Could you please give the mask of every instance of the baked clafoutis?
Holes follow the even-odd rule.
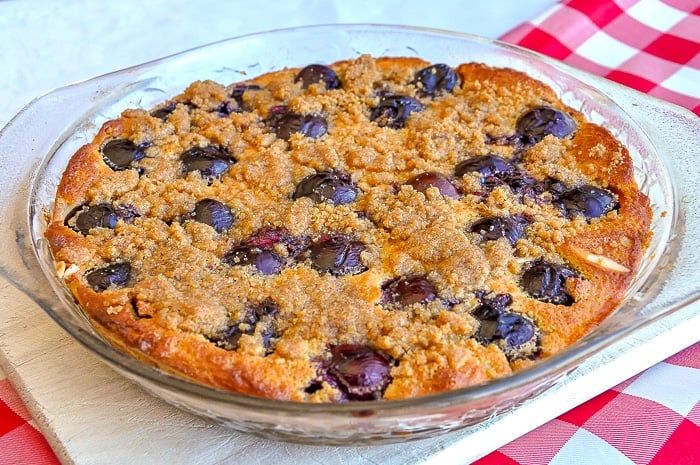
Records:
[[[148,363],[198,383],[253,396],[304,402],[340,402],[409,398],[471,386],[509,375],[563,350],[588,333],[621,304],[649,245],[652,215],[648,198],[638,188],[629,151],[606,129],[564,104],[552,88],[522,72],[475,63],[450,65],[413,58],[360,56],[344,61],[278,70],[229,85],[201,80],[154,108],[126,110],[101,126],[97,134],[70,159],[58,187],[47,235],[59,274],[96,328],[115,346]]]

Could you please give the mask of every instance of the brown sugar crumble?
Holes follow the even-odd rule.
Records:
[[[605,129],[586,121],[581,113],[562,104],[551,88],[521,72],[471,62],[452,67],[415,58],[362,56],[347,61],[278,71],[228,85],[202,80],[153,109],[130,109],[108,122],[70,161],[58,188],[52,220],[46,233],[61,277],[97,328],[118,347],[147,362],[200,383],[245,394],[292,401],[335,402],[408,398],[465,387],[508,375],[568,347],[592,329],[620,304],[649,243],[651,214],[648,198],[637,188],[628,151]]]

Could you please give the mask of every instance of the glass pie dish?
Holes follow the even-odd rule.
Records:
[[[3,274],[42,307],[65,330],[114,369],[158,397],[178,407],[237,430],[296,442],[338,444],[394,442],[422,438],[472,425],[511,410],[557,384],[584,360],[623,338],[699,299],[700,284],[686,277],[698,272],[693,242],[698,226],[696,191],[700,168],[691,160],[700,138],[695,116],[517,47],[468,35],[408,27],[367,25],[329,25],[266,32],[227,40],[62,88],[34,100],[0,133],[0,167],[11,182],[0,193],[0,207],[5,220],[0,227],[0,234],[8,246],[1,259]],[[148,366],[115,348],[95,330],[55,272],[55,266],[44,235],[57,185],[68,160],[81,145],[89,141],[101,124],[128,108],[150,108],[183,90],[191,81],[208,79],[227,84],[284,67],[299,67],[314,62],[329,63],[363,54],[378,56],[416,56],[435,63],[456,64],[473,61],[521,70],[553,87],[564,103],[584,113],[587,118],[610,129],[631,151],[640,188],[651,198],[653,239],[621,307],[597,328],[567,350],[507,377],[476,386],[413,399],[335,404],[305,404],[250,397],[197,384]]]

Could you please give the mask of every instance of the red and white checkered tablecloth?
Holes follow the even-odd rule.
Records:
[[[504,446],[474,463],[475,465],[700,465],[700,342],[692,346],[594,398]]]
[[[47,441],[35,427],[30,414],[26,407],[1,370],[0,373],[0,465],[60,465],[59,461],[54,454]]]
[[[537,18],[510,31],[502,39],[545,54],[579,68],[628,86],[645,93],[687,108],[700,115],[700,0],[570,0],[561,2]]]
[[[700,464],[700,342],[519,438],[477,461],[474,465],[567,465],[572,464],[627,465]],[[685,107],[700,115],[700,0],[571,0],[561,2],[545,13],[509,32],[502,39],[537,51],[657,97]],[[52,465],[60,464],[46,440],[34,427],[29,412],[4,375],[0,371],[0,465]]]

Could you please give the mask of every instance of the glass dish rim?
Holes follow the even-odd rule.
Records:
[[[115,363],[121,368],[147,378],[151,382],[166,386],[179,392],[183,391],[201,397],[223,402],[230,402],[235,399],[237,405],[247,406],[291,413],[319,413],[323,414],[364,412],[370,409],[379,414],[402,410],[408,407],[427,407],[453,403],[457,399],[467,402],[494,396],[551,376],[553,371],[560,370],[582,360],[587,356],[606,344],[611,337],[583,339],[560,354],[554,355],[532,367],[507,377],[490,381],[485,384],[409,399],[337,404],[320,404],[284,401],[249,396],[196,384],[154,369],[126,355],[99,339],[94,339],[88,334],[88,342],[83,339],[86,335],[69,326],[52,311],[47,311],[71,336],[111,363]],[[551,65],[561,72],[558,63],[541,55],[510,44],[469,34],[422,27],[370,24],[326,24],[319,25],[277,29],[238,36],[193,48],[155,60],[93,78],[87,81],[95,81],[105,76],[122,73],[158,63],[222,43],[251,37],[306,29],[368,27],[388,28],[394,30],[444,35],[513,50],[522,55],[527,55]],[[654,319],[649,320],[613,334],[618,337],[651,323]],[[32,193],[39,173],[32,174]],[[105,357],[104,348],[115,353]],[[78,82],[60,89],[82,85]],[[673,215],[681,212],[677,208]]]

